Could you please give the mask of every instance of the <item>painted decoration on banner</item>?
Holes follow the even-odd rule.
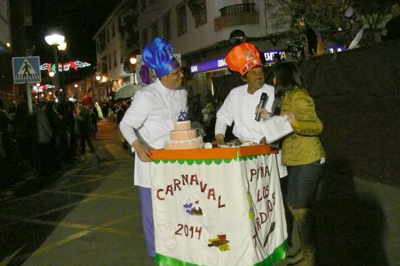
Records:
[[[138,80],[138,84],[142,87],[144,87],[154,82],[157,78],[157,76],[155,70],[148,67],[144,62],[142,58],[142,55],[137,55],[136,71]],[[179,54],[174,54],[175,59],[177,60],[180,65],[181,63],[181,55]]]
[[[204,163],[200,160],[195,163],[181,163],[175,160],[168,161],[157,161],[151,165],[153,212],[154,217],[157,260],[161,265],[176,265],[165,263],[172,260],[181,263],[190,263],[194,265],[253,265],[268,260],[275,262],[285,257],[286,223],[275,155],[259,155],[240,159],[208,164]]]

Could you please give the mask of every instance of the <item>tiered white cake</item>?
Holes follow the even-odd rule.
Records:
[[[170,132],[170,140],[165,140],[165,144],[164,146],[165,150],[189,149],[194,149],[201,148],[204,146],[202,137],[197,137],[196,130],[191,128],[190,120],[186,120],[184,121],[180,121],[174,122],[174,130]]]

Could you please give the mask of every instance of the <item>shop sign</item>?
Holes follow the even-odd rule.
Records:
[[[218,69],[222,69],[227,68],[227,65],[224,57],[220,58],[214,59],[208,61],[202,62],[195,64],[193,64],[189,66],[190,72],[192,74],[200,73]],[[283,50],[268,50],[263,52],[265,58],[267,63],[272,62],[274,54],[279,53],[282,59],[286,58],[286,52]]]
[[[343,46],[329,46],[328,49],[330,53],[334,53],[335,49],[337,52],[341,52],[345,51],[345,47]]]

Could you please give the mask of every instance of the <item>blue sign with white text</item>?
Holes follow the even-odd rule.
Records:
[[[32,83],[41,82],[40,61],[40,57],[38,56],[35,56],[31,57],[13,57],[12,60],[14,83],[17,84]]]

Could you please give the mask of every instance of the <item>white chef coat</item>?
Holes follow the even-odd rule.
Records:
[[[131,144],[138,139],[135,129],[137,130],[145,142],[151,147],[155,149],[159,149],[164,148],[164,141],[169,140],[170,136],[169,132],[175,128],[173,122],[186,119],[187,113],[187,91],[184,89],[169,89],[164,86],[158,78],[155,82],[147,86],[136,92],[130,107],[126,112],[120,124],[120,129],[125,139]],[[137,186],[150,188],[150,163],[141,161],[136,152],[135,157],[134,182]]]
[[[273,86],[265,84],[252,95],[247,92],[248,84],[232,89],[217,113],[217,119],[215,129],[215,135],[220,134],[226,135],[225,134],[227,126],[235,122],[233,129],[233,134],[241,140],[250,141],[257,143],[265,136],[260,122],[256,121],[255,118],[256,107],[260,101],[261,94],[265,92],[268,96],[268,100],[264,108],[271,114],[273,105],[275,98],[275,90]],[[287,175],[287,169],[281,162],[281,151],[279,151],[277,155],[278,169],[281,178]]]
[[[217,120],[215,130],[215,135],[220,134],[225,135],[226,127],[234,122],[235,122],[233,129],[233,134],[241,140],[250,141],[257,143],[259,143],[264,136],[263,130],[259,122],[255,120],[256,107],[260,101],[261,94],[265,92],[268,96],[268,100],[264,108],[270,113],[272,110],[273,103],[275,99],[274,87],[269,85],[265,84],[252,95],[247,92],[248,84],[232,89],[217,113]]]

